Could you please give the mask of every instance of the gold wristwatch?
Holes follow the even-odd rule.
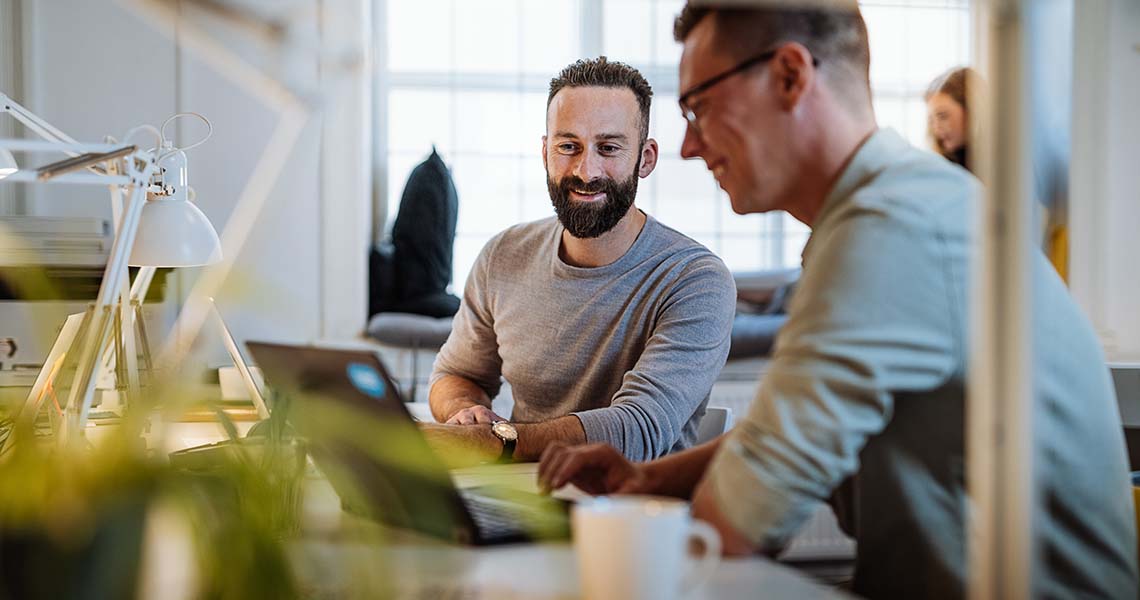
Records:
[[[503,444],[503,449],[499,459],[500,462],[509,462],[513,460],[515,450],[518,437],[517,431],[513,424],[508,421],[500,421],[492,423],[491,428],[492,432]]]

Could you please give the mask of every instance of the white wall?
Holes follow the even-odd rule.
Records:
[[[1132,0],[1082,0],[1076,4],[1074,38],[1073,157],[1071,167],[1070,219],[1071,227],[1071,285],[1074,295],[1092,319],[1111,361],[1140,361],[1140,269],[1136,260],[1140,253],[1140,147],[1140,4]]]
[[[297,0],[289,7],[303,16],[288,54],[255,43],[230,25],[210,23],[206,31],[253,66],[283,75],[314,109],[234,263],[217,301],[237,338],[299,342],[351,337],[363,329],[366,306],[366,256],[370,219],[370,141],[367,55],[369,0]],[[78,139],[97,141],[106,133],[121,137],[129,127],[143,123],[157,124],[176,111],[196,111],[210,118],[215,130],[209,142],[188,152],[191,184],[196,189],[199,206],[222,233],[277,123],[277,115],[260,99],[225,77],[186,42],[188,17],[202,18],[200,10],[183,1],[183,26],[146,18],[113,0],[26,0],[24,72],[27,76],[25,106]],[[106,192],[97,189],[37,186],[29,203],[30,213],[42,215],[111,215]],[[191,119],[170,127],[181,146],[199,138],[204,129]],[[212,337],[205,337],[207,362],[219,362],[225,353]],[[177,293],[186,294],[197,274],[186,269]],[[324,148],[332,146],[343,152],[330,163]],[[328,64],[355,53],[356,63]],[[262,7],[278,6],[275,0],[261,0]]]

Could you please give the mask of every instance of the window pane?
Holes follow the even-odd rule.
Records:
[[[708,176],[707,171],[702,161],[688,161],[672,158],[662,158],[652,176],[656,178],[657,189],[656,216],[662,222],[687,234],[699,233],[704,234],[717,231],[718,211],[713,203],[716,193],[712,178]]]
[[[458,233],[455,240],[453,255],[453,273],[451,291],[456,295],[462,298],[466,280],[479,253],[490,237],[482,235],[469,235]]]
[[[534,158],[541,162],[542,144],[542,138],[546,132],[546,105],[547,93],[523,93],[520,101],[522,105],[522,120],[520,126],[520,137],[518,141],[519,151],[525,156]]]
[[[772,229],[776,213],[739,215],[733,211],[728,195],[719,189],[714,202],[721,215],[722,231],[726,233],[755,235],[772,233]],[[712,178],[711,174],[707,174],[706,177]]]
[[[910,143],[920,148],[925,148],[929,146],[927,139],[927,111],[925,101],[920,98],[911,98],[905,101],[903,108],[904,127],[899,131]]]
[[[388,192],[392,219],[410,169],[436,144],[453,169],[461,203],[456,245],[455,282],[461,285],[475,256],[489,238],[511,224],[553,216],[541,160],[541,137],[545,132],[546,92],[533,86],[584,54],[581,36],[582,0],[388,0],[389,70],[414,75],[397,80],[418,82],[388,90]],[[685,0],[598,0],[602,13],[601,43],[605,55],[641,67],[651,66],[656,90],[650,132],[662,150],[658,167],[648,179],[639,181],[637,206],[721,254],[732,269],[756,269],[797,266],[810,230],[784,213],[737,216],[701,160],[681,161],[678,157],[685,130],[672,89],[681,47],[672,40],[672,22]],[[950,67],[966,63],[969,55],[969,16],[965,0],[863,0],[862,4],[870,35],[874,106],[880,125],[893,128],[914,144],[926,148],[924,91],[930,80]]]
[[[656,169],[649,177],[639,180],[637,194],[635,202],[638,207],[643,211],[656,217],[657,213],[657,172]]]
[[[459,199],[459,216],[457,228],[465,233],[492,235],[518,222],[521,185],[517,158],[485,157],[459,154],[453,161],[452,171]]]
[[[918,147],[926,147],[926,104],[920,97],[891,97],[874,99],[873,105],[877,120],[880,127],[889,127],[894,129],[912,144]]]
[[[464,72],[509,73],[519,71],[519,58],[524,50],[520,47],[519,12],[519,0],[482,0],[478,2],[459,0],[455,4],[456,38],[456,69]]]
[[[444,154],[449,154],[452,147],[451,92],[447,90],[397,89],[389,93],[389,148],[391,152],[407,152],[428,154],[433,144]]]
[[[938,75],[951,68],[965,63],[967,56],[965,51],[968,41],[962,35],[968,28],[959,29],[958,24],[968,19],[968,13],[956,9],[938,8],[914,8],[908,10],[904,32],[907,51],[906,56],[907,75],[912,79],[909,83],[918,84],[914,91],[921,91]]]
[[[527,157],[520,159],[520,167],[523,184],[519,222],[527,222],[541,219],[555,215],[547,187],[545,170],[542,164],[540,155],[537,151],[533,157]]]
[[[902,133],[906,127],[905,106],[905,100],[895,97],[888,97],[886,98],[878,97],[873,99],[873,107],[879,127],[892,128]]]
[[[894,89],[903,87],[906,77],[906,68],[905,59],[907,53],[904,14],[905,9],[895,7],[863,6],[862,11],[868,30],[870,52],[872,58],[870,68],[872,89],[887,87]]]
[[[652,58],[653,12],[653,3],[649,0],[606,0],[603,7],[603,53],[612,59],[635,65],[649,64]]]
[[[501,156],[515,156],[528,150],[533,151],[533,142],[526,148],[521,136],[521,116],[520,94],[512,92],[457,91],[455,104],[456,148],[458,152],[486,154]]]
[[[726,236],[722,239],[720,255],[729,269],[735,271],[741,271],[758,270],[771,267],[767,253],[767,239],[758,234],[748,236]]]
[[[800,232],[798,233],[785,233],[783,245],[783,259],[782,263],[774,266],[780,268],[788,268],[801,266],[802,262],[802,252],[810,234],[806,232]]]
[[[680,112],[675,95],[655,95],[653,99],[650,123],[650,135],[658,141],[660,152],[663,156],[678,157],[683,139],[686,123]]]
[[[682,45],[673,40],[673,22],[685,4],[685,0],[657,0],[656,5],[656,24],[653,30],[655,38],[654,64],[676,69],[681,55]]]
[[[452,69],[451,57],[454,53],[453,37],[451,29],[453,0],[389,0],[387,9],[388,65],[392,71],[416,71],[442,72]]]
[[[522,68],[524,72],[553,76],[568,64],[579,58],[579,21],[578,2],[574,0],[524,0],[521,5],[522,29]]]

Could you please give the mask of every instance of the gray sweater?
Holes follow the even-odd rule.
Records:
[[[492,398],[499,393],[501,376],[511,384],[515,402],[512,421],[537,422],[574,414],[581,420],[588,442],[608,442],[632,460],[646,460],[692,445],[712,385],[726,359],[735,304],[735,286],[723,262],[700,244],[648,217],[636,241],[619,260],[598,268],[579,268],[566,264],[557,256],[563,228],[554,217],[509,228],[491,240],[483,249],[471,271],[451,335],[436,359],[431,383],[448,374],[464,377],[480,386]]]

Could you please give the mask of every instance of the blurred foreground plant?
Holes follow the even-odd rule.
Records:
[[[145,587],[167,598],[286,598],[296,596],[296,586],[284,549],[285,535],[295,528],[295,508],[282,507],[283,501],[295,507],[300,474],[295,457],[290,461],[253,462],[236,455],[219,461],[209,472],[193,472],[172,467],[161,457],[147,456],[126,433],[112,433],[94,448],[29,442],[14,445],[0,463],[0,598],[134,598]],[[189,553],[167,552],[162,546],[189,548]],[[157,516],[173,522],[173,526],[155,526]],[[186,540],[168,534],[184,531]],[[169,582],[178,582],[180,589],[170,589]]]

